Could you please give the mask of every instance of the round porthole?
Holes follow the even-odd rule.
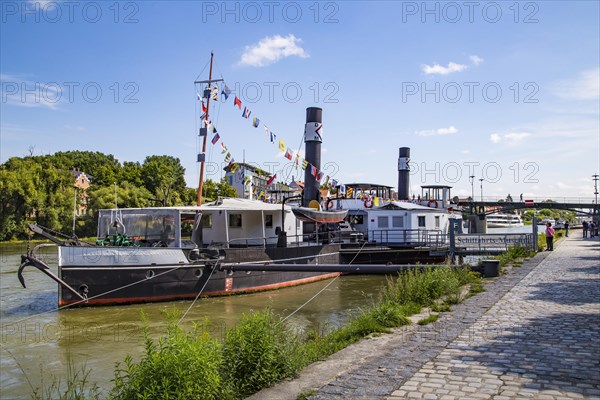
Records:
[[[152,270],[148,270],[146,273],[146,279],[150,279],[154,277],[155,275],[154,271]]]
[[[202,276],[203,274],[203,270],[201,269],[197,269],[194,273],[196,277],[197,278],[203,277]]]

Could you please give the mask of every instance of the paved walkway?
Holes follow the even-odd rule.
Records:
[[[400,329],[395,334],[364,341],[333,356],[325,362],[307,368],[298,379],[259,393],[252,398],[269,399],[293,398],[311,388],[318,388],[309,400],[352,399],[395,400],[409,398],[436,399],[566,399],[581,398],[600,399],[600,244],[598,240],[570,237],[556,246],[554,252],[544,252],[486,286],[487,291],[454,306],[452,313],[444,313],[436,323],[423,326],[414,325]],[[354,355],[362,351],[361,359],[348,362],[344,352]],[[325,378],[333,368],[333,377]]]
[[[597,242],[577,240],[569,238],[470,327],[437,356],[423,365],[421,369],[394,391],[388,399],[413,398],[436,399],[496,399],[534,398],[541,399],[582,398],[600,398],[600,247]]]

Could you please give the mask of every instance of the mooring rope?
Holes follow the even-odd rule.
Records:
[[[333,279],[323,288],[317,293],[291,313],[281,320],[281,323],[285,322],[285,321],[296,313],[308,304],[317,297],[325,290],[334,282],[338,279],[340,275],[338,275]],[[365,241],[357,253],[354,257],[350,262],[349,264],[352,264],[356,258],[360,253],[363,249],[367,242],[368,241]]]
[[[178,324],[180,324],[194,305],[205,288],[211,277],[213,273],[217,268],[218,263],[216,263],[212,269],[206,281],[202,287],[193,301],[185,312],[180,319],[179,318]]]

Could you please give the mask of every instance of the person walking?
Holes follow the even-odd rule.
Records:
[[[547,251],[553,251],[553,240],[555,233],[554,228],[553,230],[552,225],[549,221],[547,224],[546,231],[546,237]]]
[[[587,221],[583,221],[582,225],[583,237],[583,238],[587,238],[588,223]]]
[[[596,229],[597,229],[596,225],[592,220],[589,224],[590,238],[592,238],[596,236]]]
[[[569,222],[567,221],[566,220],[564,224],[565,232],[565,237],[568,237],[569,229]]]

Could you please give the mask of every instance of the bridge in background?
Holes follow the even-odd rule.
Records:
[[[600,204],[596,203],[593,198],[561,198],[557,199],[539,198],[528,198],[521,201],[492,200],[476,201],[466,200],[455,203],[459,208],[469,210],[469,214],[482,214],[487,215],[499,212],[504,212],[513,211],[519,209],[545,209],[568,210],[589,215],[600,215]]]

